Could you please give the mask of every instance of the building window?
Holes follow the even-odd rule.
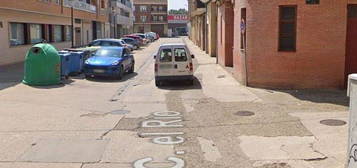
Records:
[[[147,16],[141,16],[140,19],[141,17],[141,22],[146,22]]]
[[[223,17],[221,14],[220,23],[220,43],[223,44]]]
[[[42,25],[38,24],[30,24],[30,40],[31,44],[34,44],[39,43],[43,41],[43,29]]]
[[[348,5],[348,18],[357,18],[357,6],[355,5]]]
[[[152,11],[157,11],[157,6],[152,6]]]
[[[25,44],[25,24],[21,23],[10,23],[10,45],[13,46],[21,45]]]
[[[297,7],[295,6],[280,6],[279,26],[279,51],[296,51],[296,27],[297,11]]]
[[[147,10],[147,6],[140,6],[140,11],[142,12],[146,12]]]
[[[159,6],[159,11],[163,11],[163,6]]]
[[[246,49],[246,8],[242,8],[241,11],[241,21],[240,26],[241,34],[240,39],[241,43],[240,48],[242,49]]]
[[[101,8],[105,8],[105,0],[101,0]]]
[[[63,38],[64,33],[63,32],[63,26],[59,25],[55,25],[54,28],[54,42],[60,42],[64,41]]]
[[[159,16],[159,20],[162,21],[164,20],[164,17],[163,16]]]
[[[65,29],[66,36],[65,40],[67,41],[71,41],[72,39],[72,30],[71,26],[65,26],[66,31]]]
[[[158,16],[153,16],[153,21],[158,21]]]
[[[320,4],[320,0],[306,0],[306,4]]]
[[[54,0],[52,1],[58,5],[60,5],[60,0]]]

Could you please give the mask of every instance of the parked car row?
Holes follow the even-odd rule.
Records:
[[[86,78],[89,78],[97,76],[106,77],[114,77],[121,80],[126,73],[133,73],[135,68],[135,60],[134,55],[130,52],[142,46],[159,39],[158,35],[155,33],[136,33],[134,34],[127,35],[123,38],[119,39],[100,39],[92,41],[85,49],[68,49],[70,50],[60,52],[62,62],[68,64],[69,70],[66,74],[73,72],[83,72]],[[159,47],[158,51],[154,53],[155,65],[154,69],[155,73],[155,83],[158,87],[162,85],[164,81],[177,80],[184,80],[192,85],[194,80],[193,74],[194,70],[193,63],[194,55],[191,54],[187,46],[182,43],[177,44],[164,44]],[[86,57],[86,53],[91,53]],[[63,68],[61,72],[65,72]],[[77,50],[84,50],[80,52]],[[61,67],[67,67],[62,65]]]
[[[84,73],[86,78],[97,76],[111,77],[115,77],[121,80],[125,73],[134,73],[135,61],[134,57],[131,52],[156,40],[160,38],[155,32],[150,32],[148,33],[138,33],[126,35],[122,38],[118,39],[99,39],[89,43],[88,47],[100,47],[97,51],[93,53],[91,57],[84,61]]]

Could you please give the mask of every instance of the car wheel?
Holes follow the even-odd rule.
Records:
[[[129,71],[127,72],[130,73],[134,73],[135,67],[135,63],[133,62],[131,67]]]
[[[124,70],[123,66],[120,66],[120,71],[117,77],[120,81],[123,77],[124,75]]]

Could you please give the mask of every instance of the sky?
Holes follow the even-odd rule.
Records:
[[[171,9],[179,9],[183,8],[188,9],[188,4],[187,0],[168,0],[169,5],[168,9],[169,7],[169,11]]]

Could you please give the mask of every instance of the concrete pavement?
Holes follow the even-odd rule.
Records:
[[[72,78],[66,85],[50,87],[31,87],[21,84],[15,84],[0,91],[0,167],[40,168],[44,167],[65,168],[111,168],[142,167],[163,168],[171,167],[206,168],[271,168],[275,167],[286,168],[342,168],[345,160],[347,136],[347,125],[337,126],[327,126],[319,122],[326,119],[337,119],[347,122],[347,100],[343,91],[309,90],[290,91],[248,88],[241,85],[219,65],[215,64],[215,59],[208,56],[186,38],[162,38],[144,49],[135,51],[136,67],[135,73],[120,81],[103,79],[97,80],[86,80],[81,77]],[[178,82],[168,84],[159,88],[155,87],[152,55],[161,43],[186,42],[195,57],[195,86],[187,86]]]

